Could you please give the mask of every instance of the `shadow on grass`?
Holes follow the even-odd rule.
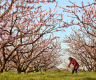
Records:
[[[86,78],[81,79],[83,80],[96,80],[96,78],[95,78],[86,77]]]

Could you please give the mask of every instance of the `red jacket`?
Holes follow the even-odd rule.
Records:
[[[79,66],[78,62],[74,59],[72,59],[69,64],[68,66],[69,68],[72,63],[74,67],[72,68],[74,69],[78,69],[79,67]]]

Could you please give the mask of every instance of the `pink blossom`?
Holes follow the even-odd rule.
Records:
[[[30,0],[27,2],[31,3],[34,3],[34,0]]]
[[[57,3],[56,3],[52,12],[53,13],[54,13],[57,6]]]
[[[40,2],[40,0],[38,0],[35,2],[39,4]]]
[[[88,8],[87,11],[90,11],[90,8]]]
[[[46,0],[42,0],[43,3],[46,4]]]
[[[61,23],[63,19],[63,15],[61,15]]]
[[[47,2],[49,3],[51,1],[48,0]]]
[[[86,3],[91,4],[89,2]]]
[[[61,7],[59,8],[63,9],[65,8]]]
[[[79,23],[76,24],[79,25]]]
[[[16,4],[13,4],[12,7],[15,8],[16,8]]]
[[[89,19],[87,17],[86,22],[89,22]]]
[[[69,8],[71,7],[67,5],[66,7],[70,7]]]
[[[83,1],[80,3],[83,4]]]
[[[70,23],[73,24],[74,19],[73,21],[72,19]]]
[[[52,40],[59,38],[61,37],[53,37]]]

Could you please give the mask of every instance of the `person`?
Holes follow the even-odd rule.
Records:
[[[69,68],[71,64],[73,64],[73,68],[72,73],[73,74],[75,70],[76,74],[79,67],[79,64],[78,63],[74,58],[70,57],[69,56],[69,60],[70,62],[68,66]]]

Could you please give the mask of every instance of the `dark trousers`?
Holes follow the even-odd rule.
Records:
[[[76,72],[74,73],[77,73],[77,69],[73,69],[72,72],[73,75],[74,71]]]

